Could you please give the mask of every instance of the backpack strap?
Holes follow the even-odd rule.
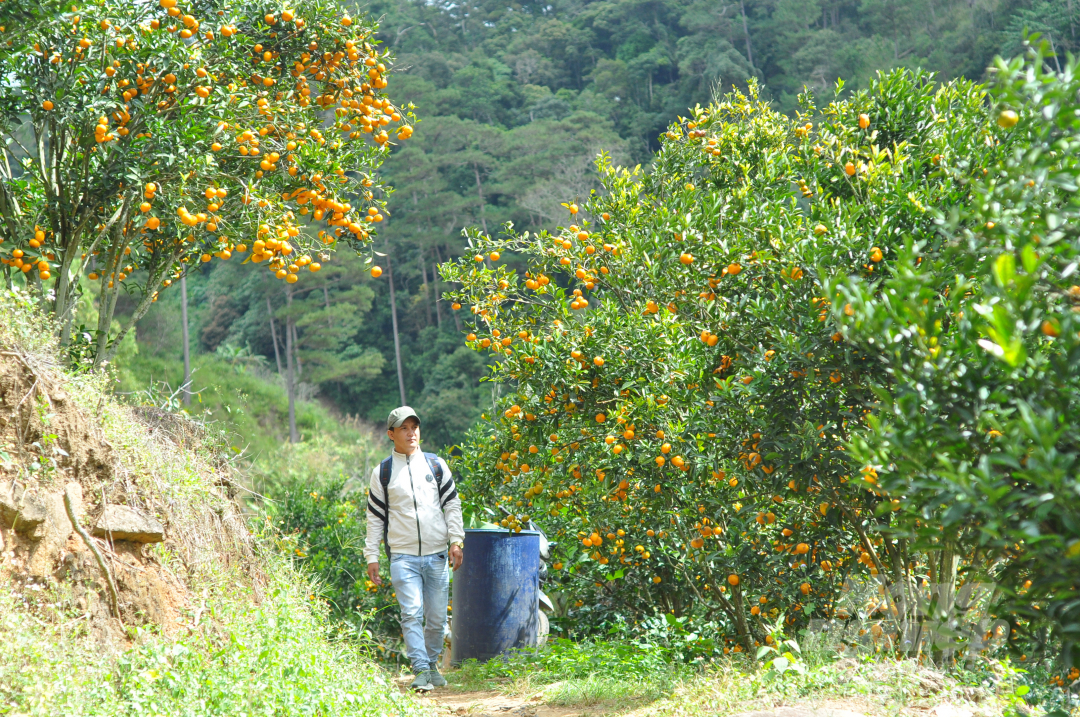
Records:
[[[453,480],[444,485],[443,478],[442,464],[437,455],[433,453],[426,453],[425,451],[424,456],[436,481],[438,489],[440,501],[440,507],[444,509],[448,502],[458,495]]]
[[[383,491],[383,498],[386,506],[383,530],[383,542],[386,554],[389,562],[391,558],[388,540],[388,527],[390,514],[389,507],[388,486],[391,478],[392,466],[392,455],[381,461],[379,469],[379,478]]]
[[[443,478],[442,467],[436,454],[425,452],[423,455],[436,481],[437,485],[441,488]]]

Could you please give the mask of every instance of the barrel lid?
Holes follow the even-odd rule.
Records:
[[[541,535],[541,531],[529,530],[522,530],[519,532],[515,532],[508,529],[501,528],[497,529],[469,528],[464,530],[467,533],[502,534],[515,535]]]

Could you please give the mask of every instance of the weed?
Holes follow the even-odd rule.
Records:
[[[663,681],[639,683],[615,679],[601,675],[593,675],[586,678],[568,680],[556,683],[543,690],[543,698],[546,703],[555,705],[588,707],[602,704],[611,709],[624,709],[655,701],[669,694],[672,686],[670,682]]]
[[[620,640],[575,643],[559,639],[544,647],[519,650],[484,663],[469,661],[447,677],[455,689],[472,691],[496,689],[511,695],[537,695],[549,704],[579,707],[601,707],[606,712],[634,709],[648,703],[648,713],[657,717],[743,712],[808,701],[820,702],[832,700],[867,704],[867,710],[880,714],[894,714],[946,704],[961,706],[986,717],[1008,717],[1045,710],[1049,716],[1064,717],[1076,708],[1066,692],[1033,685],[1046,682],[1010,665],[1007,661],[985,661],[975,670],[964,667],[945,672],[912,659],[899,660],[881,653],[838,659],[809,637],[803,646],[783,633],[780,619],[770,632],[771,642],[760,651],[765,663],[759,663],[742,654],[685,662],[677,648]]]
[[[28,716],[65,714],[122,716],[149,715],[383,715],[420,716],[420,710],[410,696],[401,694],[355,644],[335,631],[321,602],[312,600],[305,579],[280,558],[267,556],[270,579],[267,598],[257,605],[244,592],[219,593],[208,602],[209,623],[178,639],[170,641],[153,630],[138,629],[135,646],[113,659],[102,659],[97,643],[87,634],[85,619],[75,614],[51,623],[27,617],[32,607],[9,588],[0,586],[0,642],[6,646],[0,654],[0,702],[6,712]],[[37,596],[36,603],[58,601],[60,596]]]
[[[647,643],[616,642],[612,643],[586,642],[576,643],[566,639],[557,639],[543,647],[517,650],[502,658],[496,658],[485,663],[466,661],[450,679],[458,689],[489,689],[497,686],[512,694],[526,694],[542,690],[545,701],[562,705],[592,705],[609,702],[623,704],[648,702],[670,693],[679,667],[664,648]]]

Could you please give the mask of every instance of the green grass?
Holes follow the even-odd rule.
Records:
[[[928,667],[912,659],[901,660],[873,653],[840,660],[828,650],[810,646],[799,659],[800,670],[778,674],[741,656],[691,664],[681,663],[674,649],[619,640],[576,643],[558,639],[544,648],[525,650],[484,663],[469,661],[447,677],[454,689],[471,691],[495,689],[513,697],[540,697],[546,704],[582,708],[608,714],[628,712],[648,704],[648,714],[656,717],[725,714],[802,703],[833,701],[880,715],[896,715],[945,703],[967,708],[984,717],[1016,715],[1021,693],[1030,714],[1041,714],[1064,706],[1064,692],[1046,689],[1044,676],[1030,676],[1004,660],[984,660],[974,666],[945,671]]]
[[[135,716],[286,715],[420,716],[422,712],[410,696],[401,694],[356,641],[337,636],[320,605],[310,600],[304,577],[294,572],[284,560],[270,557],[270,578],[261,604],[247,590],[228,590],[209,600],[198,628],[174,640],[144,629],[135,634],[135,646],[113,658],[103,657],[100,647],[86,632],[86,622],[60,595],[45,591],[20,596],[4,585],[0,590],[0,714],[35,715]],[[45,612],[53,619],[41,620],[34,616]]]
[[[592,707],[603,705],[609,709],[624,709],[653,702],[671,694],[671,683],[663,680],[640,683],[614,679],[600,674],[584,678],[572,679],[556,683],[545,688],[541,692],[544,702],[553,705],[576,707]]]
[[[618,641],[609,643],[575,642],[565,639],[557,639],[542,648],[516,651],[505,658],[497,658],[484,663],[469,660],[447,678],[455,688],[465,690],[500,689],[510,694],[522,695],[540,692],[547,703],[570,706],[594,706],[600,704],[625,707],[654,701],[672,692],[676,675],[686,669],[672,662],[664,649],[655,646]]]
[[[192,355],[192,390],[197,392],[187,410],[190,415],[217,423],[226,431],[235,450],[243,450],[253,461],[268,456],[289,439],[287,391],[276,373],[243,361],[229,360],[213,354]],[[168,399],[182,385],[183,369],[181,360],[166,359],[140,353],[128,358],[118,370],[120,381],[117,390],[128,403],[164,405],[176,403],[176,398]],[[342,421],[317,401],[296,401],[297,425],[302,440],[330,436],[344,443],[368,442],[367,434],[356,424]]]

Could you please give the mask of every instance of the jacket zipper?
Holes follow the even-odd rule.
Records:
[[[415,487],[411,470],[411,455],[406,455],[406,463],[410,478],[410,485],[414,506],[414,514],[416,521],[418,541],[418,556],[422,556],[422,546],[421,529],[419,519],[419,511],[415,491]]]

